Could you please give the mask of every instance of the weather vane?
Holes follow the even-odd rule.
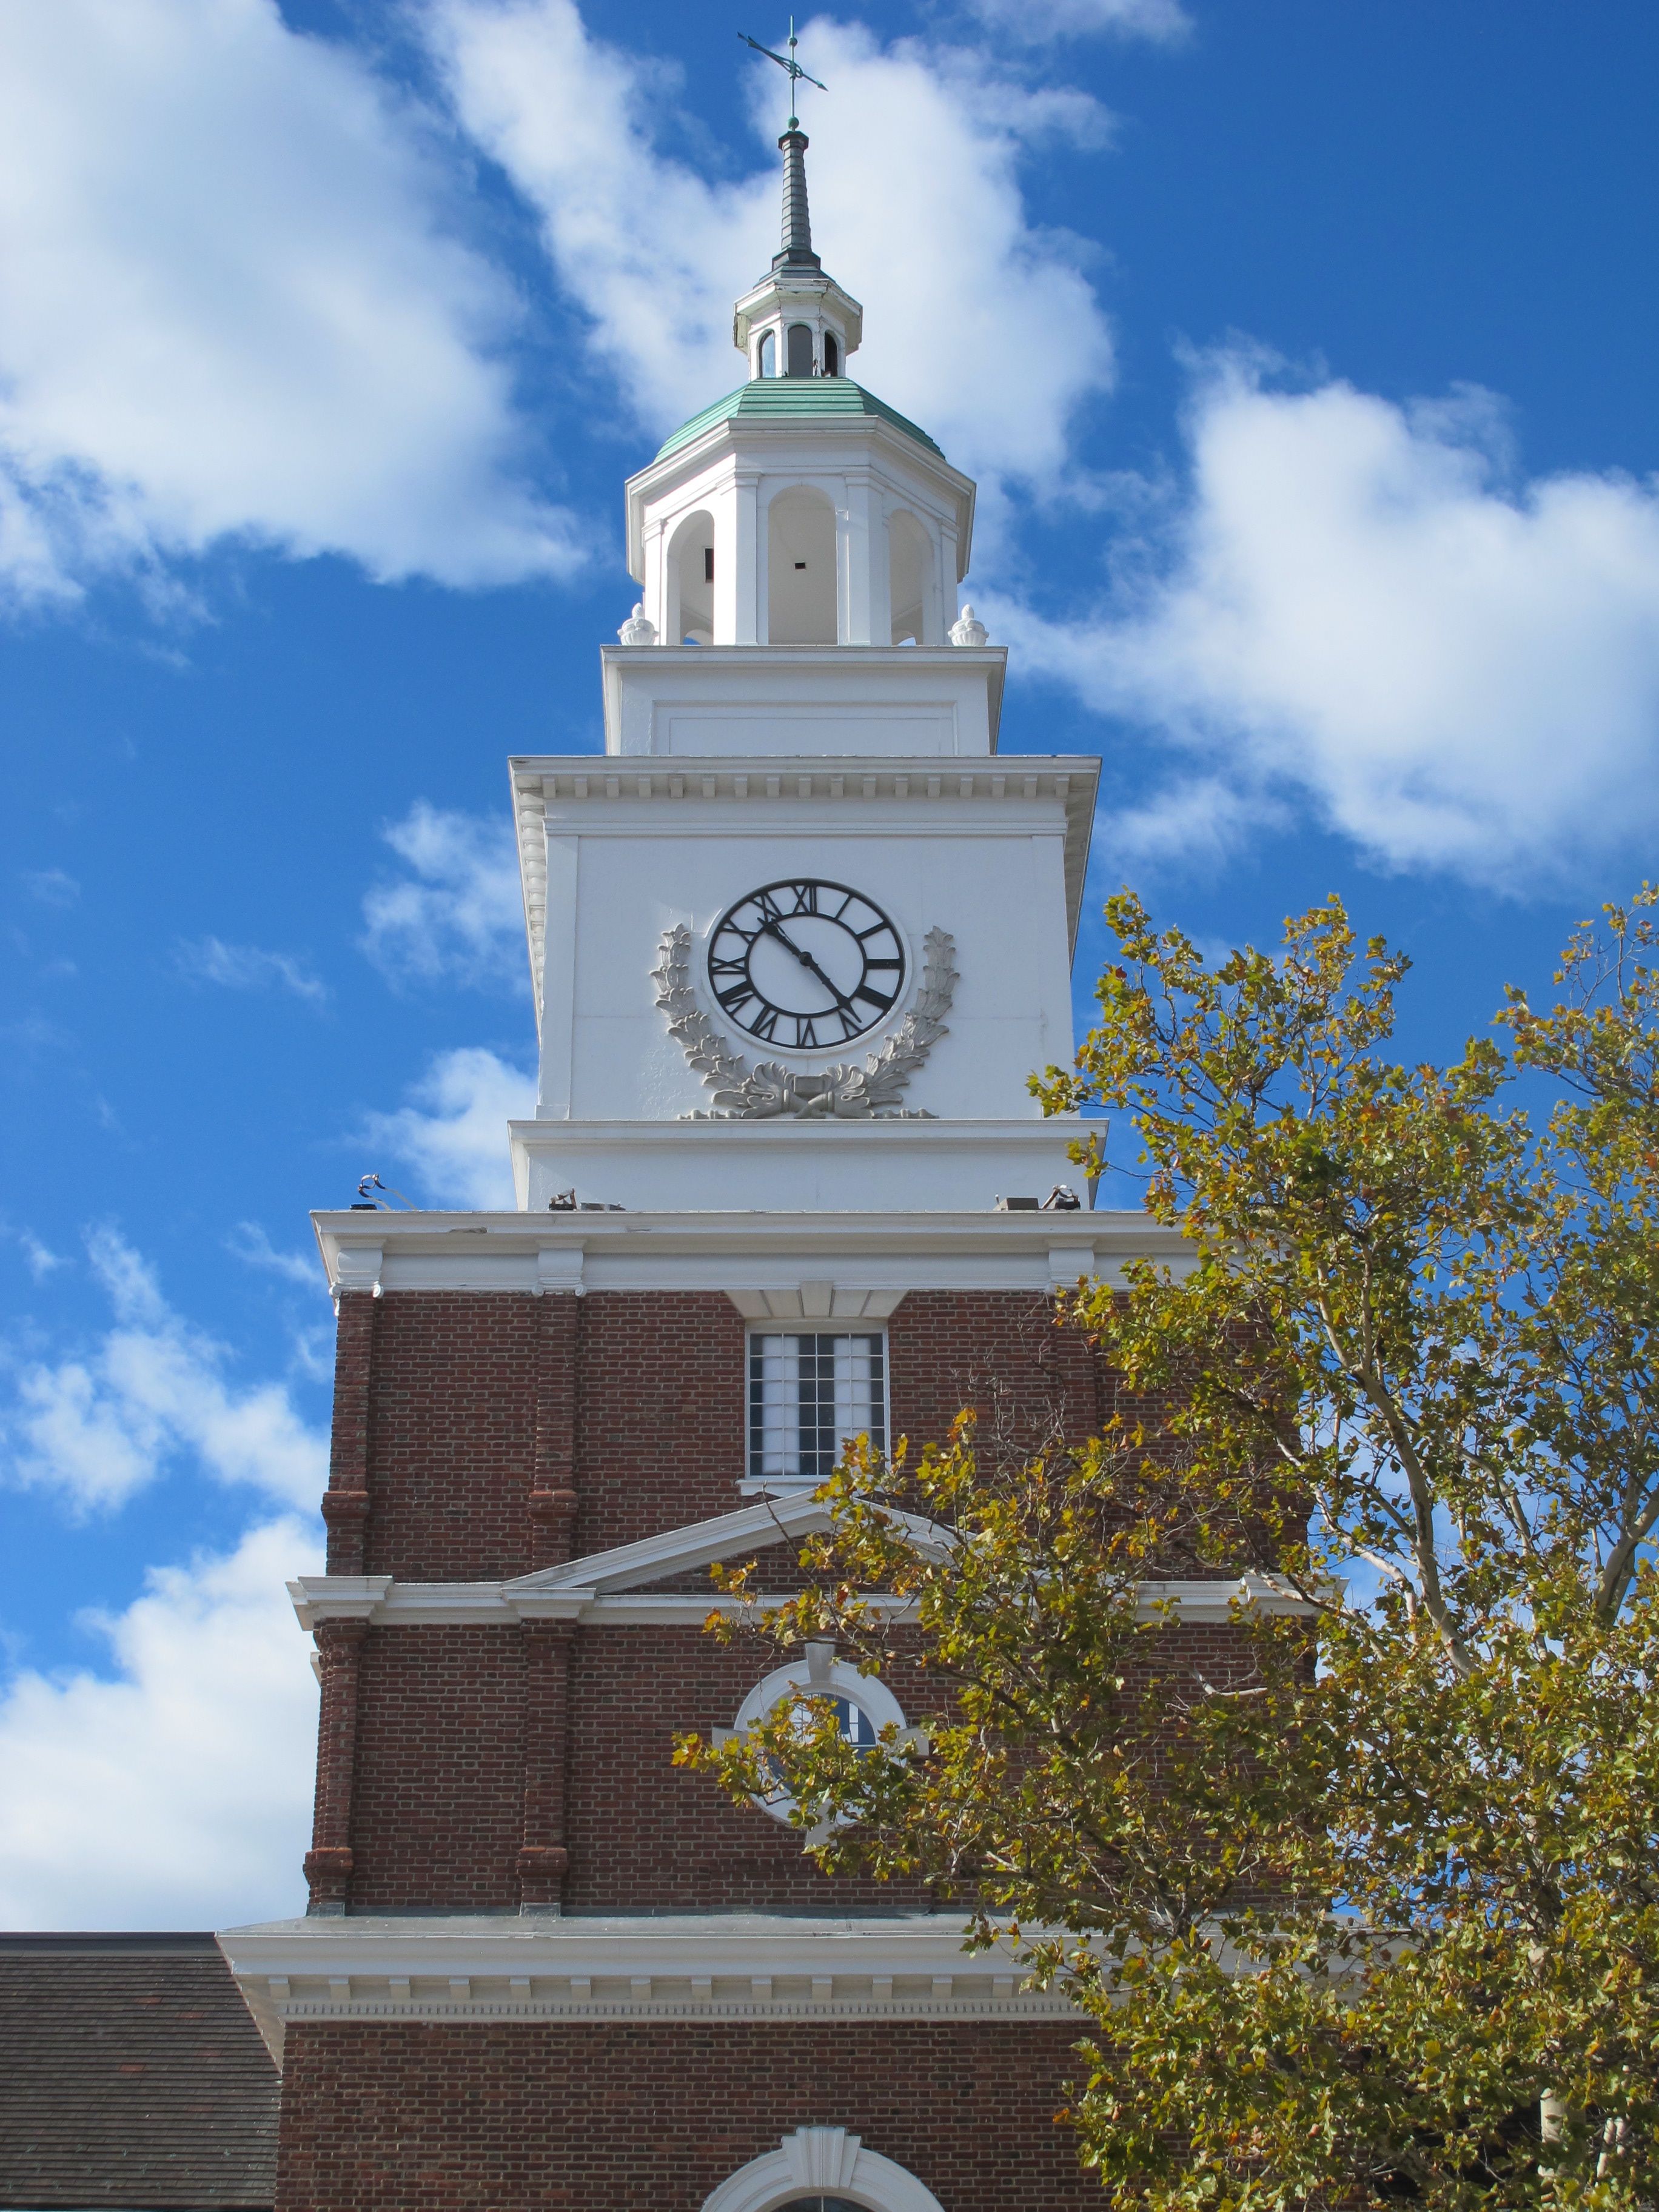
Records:
[[[790,80],[792,112],[787,127],[791,132],[799,129],[798,116],[795,112],[797,81],[803,79],[822,90],[828,88],[799,64],[795,58],[797,43],[792,15],[789,20],[787,57],[767,47],[746,33],[737,33],[743,42],[772,60],[786,71]]]

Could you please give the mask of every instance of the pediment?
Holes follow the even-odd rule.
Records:
[[[373,1626],[490,1624],[540,1620],[623,1622],[700,1620],[714,1605],[735,1602],[684,1579],[720,1561],[739,1561],[799,1540],[830,1525],[830,1513],[811,1492],[757,1499],[731,1513],[664,1530],[629,1545],[587,1554],[520,1577],[491,1583],[396,1582],[390,1575],[302,1576],[288,1584],[297,1617],[308,1632],[325,1621],[349,1620]],[[889,1509],[920,1550],[943,1558],[951,1546],[949,1533],[925,1518]]]
[[[832,1525],[826,1504],[809,1493],[760,1498],[726,1515],[672,1528],[632,1544],[585,1555],[502,1584],[507,1598],[553,1598],[566,1593],[605,1595],[641,1590],[718,1563],[745,1559],[775,1546],[795,1543]],[[947,1547],[943,1533],[921,1517],[894,1510],[893,1516],[908,1529],[918,1547],[943,1554]]]

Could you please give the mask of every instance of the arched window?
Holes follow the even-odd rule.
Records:
[[[827,376],[837,376],[841,374],[839,346],[833,333],[826,332],[823,340],[823,374]]]
[[[932,543],[925,528],[915,516],[902,509],[890,516],[888,526],[890,599],[891,620],[890,642],[895,645],[927,642],[929,586],[933,568]]]
[[[799,486],[777,494],[767,508],[768,641],[774,644],[833,645],[838,641],[836,531],[834,508],[823,494]]]
[[[789,326],[787,334],[787,374],[792,378],[809,378],[814,374],[814,345],[812,331],[809,325],[796,324]]]
[[[667,550],[667,586],[664,642],[674,645],[688,642],[701,645],[712,644],[714,623],[714,533],[713,516],[702,509],[684,518],[674,531]]]
[[[830,1646],[808,1646],[808,1657],[775,1670],[751,1688],[738,1710],[731,1733],[740,1735],[779,1705],[798,1697],[823,1697],[830,1702],[840,1733],[851,1747],[861,1752],[875,1747],[885,1724],[904,1730],[905,1717],[892,1692],[877,1678],[860,1674],[853,1666],[836,1659]],[[780,1822],[788,1823],[795,1804],[777,1778],[769,1792],[755,1802]],[[726,1740],[727,1731],[715,1730],[716,1741]]]
[[[775,332],[767,330],[761,337],[758,353],[758,378],[769,379],[776,374],[776,349]]]

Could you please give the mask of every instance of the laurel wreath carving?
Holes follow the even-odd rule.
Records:
[[[917,997],[896,1031],[860,1066],[839,1064],[818,1072],[799,1071],[773,1061],[753,1066],[716,1030],[696,1001],[690,976],[691,933],[684,924],[664,932],[655,969],[656,1002],[690,1063],[714,1093],[710,1109],[682,1118],[934,1118],[924,1111],[910,1111],[899,1103],[905,1086],[946,1030],[945,1021],[957,980],[951,934],[938,928],[927,932]]]

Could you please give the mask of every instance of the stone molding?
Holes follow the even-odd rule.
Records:
[[[657,1004],[690,1066],[713,1093],[713,1110],[684,1115],[681,1119],[762,1120],[791,1116],[801,1119],[866,1120],[937,1118],[908,1112],[898,1103],[911,1077],[926,1061],[934,1043],[949,1031],[945,1022],[959,975],[952,964],[955,944],[949,933],[935,927],[927,933],[917,994],[894,1030],[866,1054],[862,1066],[843,1062],[810,1072],[773,1061],[753,1065],[715,1029],[698,1000],[690,975],[691,932],[677,923],[663,933],[654,975]]]
[[[745,817],[757,808],[775,808],[781,816],[805,802],[916,806],[929,801],[1002,805],[1059,801],[1065,811],[1065,864],[1070,924],[1073,937],[1080,914],[1099,766],[1091,757],[872,757],[611,756],[516,757],[510,763],[532,979],[538,1029],[542,1019],[548,912],[547,809],[577,805],[599,830],[605,817],[643,804],[738,806]],[[836,663],[846,665],[858,648],[827,648]],[[947,663],[963,659],[961,647],[937,648]],[[701,665],[712,665],[715,651],[695,647]]]
[[[1024,1973],[1004,1953],[969,1953],[955,1915],[827,1919],[732,1913],[565,1918],[551,1915],[313,1917],[224,1930],[217,1939],[270,2045],[279,2051],[288,2021],[411,2021],[478,2023],[497,2021],[932,2020],[1049,2021],[1081,2018],[1064,1995],[1026,1987]]]
[[[810,1492],[767,1498],[707,1521],[669,1528],[635,1543],[572,1559],[509,1581],[465,1583],[398,1583],[390,1575],[306,1576],[287,1585],[302,1627],[313,1630],[328,1620],[385,1626],[495,1625],[539,1620],[635,1625],[642,1620],[699,1623],[720,1605],[715,1595],[650,1595],[648,1585],[728,1559],[744,1556],[770,1542],[793,1540],[830,1526],[828,1510]],[[929,1527],[915,1516],[894,1511],[924,1541]]]
[[[635,1543],[581,1556],[509,1581],[470,1583],[397,1582],[391,1575],[303,1576],[287,1585],[301,1626],[311,1631],[327,1622],[393,1626],[505,1625],[538,1619],[620,1626],[649,1621],[698,1623],[714,1610],[739,1606],[714,1594],[653,1595],[649,1585],[727,1559],[745,1558],[770,1543],[793,1541],[832,1527],[830,1510],[813,1491],[767,1496],[725,1515],[663,1530]],[[1147,1620],[1166,1607],[1185,1626],[1225,1625],[1236,1603],[1282,1614],[1310,1612],[1287,1583],[1253,1574],[1234,1578],[1148,1579],[1141,1584],[1140,1611]],[[947,1528],[891,1507],[890,1520],[905,1527],[921,1549],[942,1558],[953,1542]],[[902,1616],[903,1601],[886,1601]]]
[[[474,1212],[319,1211],[313,1218],[331,1289],[402,1291],[452,1290],[541,1295],[612,1290],[715,1290],[731,1296],[749,1319],[794,1316],[788,1301],[828,1284],[850,1315],[854,1291],[861,1311],[884,1319],[908,1291],[1053,1291],[1085,1275],[1121,1285],[1124,1261],[1144,1257],[1186,1273],[1193,1256],[1182,1237],[1133,1212],[1001,1212],[984,1211],[865,1213]],[[1042,1122],[973,1124],[919,1121],[607,1124],[604,1140],[618,1144],[850,1146],[897,1142],[926,1155],[939,1146],[997,1151],[1012,1139],[1054,1146],[1055,1124]],[[588,1134],[595,1125],[511,1124],[516,1146]]]
[[[944,2212],[939,2200],[904,2168],[863,2147],[860,2137],[838,2127],[803,2127],[783,2137],[778,2149],[750,2162],[705,2198],[703,2212],[770,2212],[798,2197],[802,2191],[849,2195],[874,2212]]]

